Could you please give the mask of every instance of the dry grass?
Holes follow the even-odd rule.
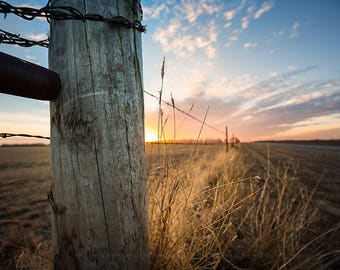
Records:
[[[245,153],[235,149],[227,155],[221,150],[216,156],[205,154],[194,153],[188,162],[178,167],[163,166],[163,172],[149,177],[149,224],[151,243],[152,269],[314,269],[320,269],[330,258],[314,244],[323,237],[317,239],[314,230],[317,218],[317,212],[311,203],[312,196],[301,186],[293,164],[279,167],[273,170],[268,166],[260,176],[259,171]],[[338,252],[334,250],[331,255],[335,257]],[[322,237],[335,231],[332,229]],[[166,161],[170,157],[163,157]]]
[[[48,269],[51,260],[50,243],[51,236],[50,225],[50,212],[46,194],[50,187],[50,172],[49,147],[41,146],[35,147],[4,147],[0,148],[0,178],[1,182],[0,197],[0,269]]]
[[[147,147],[148,164],[149,206],[149,221],[152,269],[329,269],[339,253],[339,249],[325,249],[322,243],[331,240],[337,230],[318,227],[318,212],[311,203],[313,195],[305,190],[297,176],[295,162],[289,165],[259,167],[247,153],[240,148],[234,149],[226,155],[222,145],[204,146],[163,145],[158,153],[158,145]],[[49,213],[45,194],[49,187],[48,171],[42,174],[43,167],[39,165],[35,174],[36,165],[28,166],[24,158],[23,152],[13,153],[13,162],[9,152],[5,154],[9,165],[3,168],[2,173],[7,182],[0,191],[2,208],[0,219],[1,244],[0,242],[1,269],[51,269],[50,235],[48,219]],[[39,149],[28,150],[27,162],[32,162],[31,152]],[[22,158],[22,166],[14,161],[17,154]],[[24,178],[20,170],[28,167]],[[41,156],[40,163],[48,167]],[[13,165],[20,171],[12,170]]]

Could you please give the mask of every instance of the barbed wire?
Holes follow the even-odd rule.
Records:
[[[13,137],[24,137],[35,138],[48,139],[49,141],[50,137],[46,137],[38,135],[22,134],[6,133],[0,133],[0,137],[4,138]]]
[[[173,104],[162,99],[161,102],[170,107],[173,108],[178,111],[194,120],[198,121],[199,122],[205,126],[210,128],[221,134],[225,135],[226,134],[222,131],[213,126],[185,111],[179,108]],[[13,137],[18,137],[16,136],[22,137],[37,138],[46,139],[50,139],[50,137],[41,136],[37,135],[24,134],[4,133],[0,133],[0,137],[4,138]],[[145,90],[144,89],[144,93],[158,100],[160,99],[155,95]]]
[[[146,26],[142,25],[141,21],[137,20],[132,21],[122,16],[117,15],[110,18],[107,18],[99,14],[84,14],[77,9],[73,7],[67,6],[51,6],[49,0],[45,7],[38,9],[30,7],[19,7],[13,6],[8,3],[4,1],[0,1],[0,12],[6,15],[11,13],[16,15],[26,20],[32,20],[36,18],[45,18],[48,20],[52,19],[55,20],[69,20],[92,21],[98,21],[107,23],[113,25],[122,26],[135,29],[141,32],[146,32]],[[136,1],[133,2],[140,8],[141,18],[142,16],[142,12],[141,5]]]
[[[0,43],[6,44],[17,45],[23,47],[29,47],[37,45],[40,46],[47,48],[48,48],[49,44],[49,40],[47,39],[38,41],[30,40],[23,38],[18,34],[13,34],[8,32],[1,29],[0,30]]]
[[[196,117],[181,109],[174,105],[169,102],[165,101],[161,99],[161,102],[165,104],[170,107],[174,108],[178,111],[193,119],[210,128],[221,134],[225,135],[225,132],[222,131],[209,124],[202,120]],[[158,100],[159,100],[159,97],[145,90],[144,91],[145,93],[150,96]]]

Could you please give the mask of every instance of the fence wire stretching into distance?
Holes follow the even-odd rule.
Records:
[[[49,23],[50,19],[57,20],[69,20],[92,21],[108,23],[108,24],[130,28],[137,30],[141,32],[146,32],[146,26],[142,25],[141,21],[143,17],[143,12],[142,7],[138,1],[134,1],[136,15],[140,15],[140,20],[136,20],[132,21],[122,16],[112,16],[110,19],[98,14],[83,14],[77,8],[66,6],[52,7],[49,0],[46,6],[39,9],[28,7],[16,7],[4,1],[0,1],[0,13],[4,14],[6,19],[7,14],[13,14],[30,21],[36,18],[46,18]],[[35,40],[31,40],[21,37],[20,34],[14,34],[1,29],[0,30],[0,43],[15,45],[23,47],[41,46],[42,47],[49,48],[49,38],[37,41]],[[207,127],[219,133],[224,135],[225,133],[195,116],[175,106],[174,102],[170,103],[155,95],[148,91],[143,90],[145,94],[170,107],[198,122]],[[38,135],[6,133],[0,133],[0,137],[5,138],[17,136],[33,138],[50,139],[50,137],[47,137]]]

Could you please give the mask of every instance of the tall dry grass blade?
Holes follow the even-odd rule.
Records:
[[[165,68],[165,56],[163,59],[161,70],[161,87],[159,93],[159,100],[158,98],[159,106],[158,124],[158,143],[160,143],[161,129],[160,131],[161,126],[162,112],[162,100],[163,86],[164,82]]]
[[[171,95],[171,100],[173,112],[173,143],[176,143],[176,117],[175,112],[176,112],[175,108],[175,104],[174,99],[172,95],[172,92]]]
[[[185,116],[178,128],[177,128],[176,132],[177,134],[183,125],[188,116],[188,114],[189,116],[194,107],[195,103],[193,103],[188,111],[184,113]]]
[[[205,124],[206,119],[209,111],[209,106],[208,106],[205,114],[204,117],[202,124],[200,128],[200,130],[196,140],[196,146],[198,142],[202,132],[203,128]]]
[[[312,240],[310,241],[301,248],[298,252],[282,265],[277,269],[280,270],[284,268],[290,263],[305,249],[313,243],[319,239],[339,229],[340,228],[340,224],[338,224],[338,225],[327,231],[321,234]]]

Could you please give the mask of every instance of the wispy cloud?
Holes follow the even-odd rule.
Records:
[[[30,61],[35,61],[37,59],[36,56],[28,55],[26,55],[25,58]]]
[[[150,19],[162,16],[161,23],[156,29],[153,35],[153,40],[160,44],[165,53],[173,53],[182,57],[187,57],[199,51],[203,52],[204,55],[210,59],[215,58],[218,54],[218,50],[217,43],[223,38],[224,47],[229,47],[235,43],[240,37],[245,29],[249,28],[252,20],[260,18],[264,12],[268,12],[273,6],[273,2],[267,2],[263,4],[261,8],[257,10],[255,4],[251,3],[246,0],[243,0],[231,3],[227,3],[223,1],[205,0],[196,1],[186,0],[177,1],[169,0],[162,2],[158,2],[152,6],[146,7],[145,16]],[[216,26],[221,23],[220,17],[224,18],[223,27],[228,34],[221,36],[221,27]],[[244,44],[245,50],[255,46],[255,43]],[[242,17],[239,16],[244,8],[247,13]],[[175,11],[171,13],[171,16],[167,16],[171,9]]]
[[[243,45],[244,49],[253,48],[251,47],[255,47],[258,45],[255,43],[244,43]]]
[[[255,7],[253,6],[249,6],[247,9],[247,14],[246,16],[242,18],[242,29],[244,29],[248,28],[250,21],[253,16],[255,9]]]
[[[290,36],[293,40],[293,38],[297,38],[299,36],[299,32],[300,26],[299,22],[294,22],[291,29],[291,34]]]
[[[236,13],[237,10],[230,10],[224,13],[224,17],[229,21],[233,19],[235,17]]]
[[[237,14],[239,12],[242,10],[246,3],[246,0],[242,0],[239,6],[235,7],[234,9],[230,9],[228,10],[224,13],[224,17],[225,17],[227,21],[230,21],[234,19],[234,18]]]
[[[270,77],[276,77],[280,74],[276,71],[271,71],[269,74]]]
[[[308,73],[315,69],[315,65],[288,71],[273,71],[268,74],[268,78],[260,81],[258,76],[247,74],[233,78],[221,77],[217,80],[213,79],[208,71],[204,74],[199,68],[189,74],[191,90],[187,98],[177,101],[177,105],[182,108],[189,108],[195,102],[194,116],[201,117],[203,112],[210,104],[209,122],[215,126],[222,128],[227,124],[235,131],[236,135],[242,139],[286,138],[294,138],[306,133],[309,129],[305,129],[299,125],[308,125],[311,131],[313,126],[322,129],[317,124],[318,117],[340,114],[340,79],[317,80],[313,81],[306,80]],[[335,127],[324,121],[323,129],[327,129],[322,136],[330,136],[340,131],[340,127]],[[189,121],[186,125],[187,133],[197,127]],[[206,130],[206,136],[216,136],[213,131]],[[310,136],[316,136],[316,133],[310,133]],[[170,109],[167,115],[171,117]]]
[[[38,41],[43,40],[48,38],[47,34],[41,33],[37,34],[31,33],[29,33],[25,36],[28,36],[26,37],[32,40]]]
[[[174,19],[170,21],[170,22],[167,28],[158,28],[153,36],[154,40],[160,43],[164,52],[170,52],[178,55],[182,57],[187,57],[191,55],[197,51],[201,49],[205,54],[209,58],[214,58],[217,54],[216,44],[218,37],[216,22],[212,19],[208,24],[207,31],[202,31],[198,34],[193,34],[185,28],[180,20]]]
[[[215,4],[209,1],[205,0],[195,2],[189,1],[184,1],[186,0],[182,1],[183,6],[183,10],[189,23],[195,23],[199,16],[205,13],[210,14],[210,15],[217,12],[219,7]]]
[[[257,10],[254,16],[254,19],[258,19],[266,12],[267,12],[273,8],[274,4],[273,2],[267,2],[263,3],[261,8]]]
[[[286,30],[282,29],[281,30],[275,31],[272,33],[272,37],[276,38],[281,37],[286,33]]]
[[[38,9],[42,8],[42,6],[34,5],[26,3],[18,3],[20,4],[16,4],[16,6],[21,7],[26,7],[31,8]]]
[[[158,3],[149,7],[145,6],[143,8],[143,12],[144,18],[145,20],[152,19],[158,19],[162,13],[168,14],[170,10],[169,9],[166,4],[167,3],[163,3],[161,4]]]
[[[280,132],[272,135],[279,138],[292,137],[298,138],[300,136],[304,138],[308,137],[311,139],[319,138],[320,135],[324,135],[329,131],[327,139],[337,138],[340,134],[340,113],[333,113],[329,114],[323,114],[319,116],[309,117],[303,120],[291,123],[278,125],[286,130]],[[336,134],[335,136],[332,134]]]

